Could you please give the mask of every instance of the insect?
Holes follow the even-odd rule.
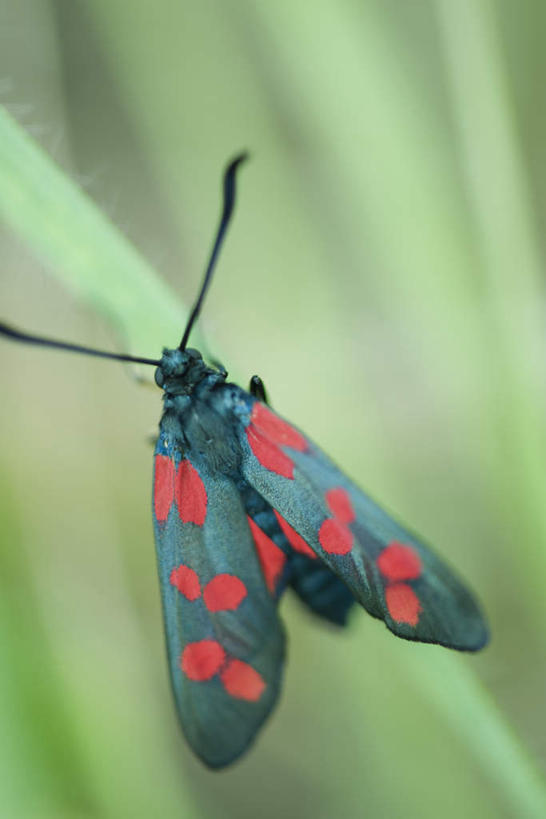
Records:
[[[220,768],[234,761],[247,749],[279,698],[286,642],[278,611],[280,597],[289,586],[316,615],[343,626],[355,601],[400,637],[471,652],[482,648],[489,638],[485,621],[471,593],[437,555],[363,493],[309,438],[271,409],[262,380],[254,375],[248,392],[228,380],[224,367],[207,365],[198,351],[187,346],[192,327],[199,315],[234,206],[237,168],[245,158],[243,153],[226,166],[223,183],[223,211],[202,285],[178,347],[153,360],[97,350],[31,335],[0,323],[0,333],[13,339],[118,360],[155,365],[155,381],[163,391],[164,407],[154,454],[153,519],[171,682],[181,727],[193,751],[211,768]]]

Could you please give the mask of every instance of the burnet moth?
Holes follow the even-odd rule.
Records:
[[[13,339],[118,360],[156,366],[155,381],[164,392],[164,404],[154,456],[153,518],[171,683],[182,729],[193,751],[212,769],[232,763],[248,748],[279,697],[285,652],[285,637],[277,609],[281,595],[288,586],[313,613],[342,626],[356,601],[398,636],[464,651],[478,651],[489,640],[485,621],[472,594],[432,550],[372,501],[306,436],[269,407],[262,380],[254,376],[247,391],[227,381],[227,372],[220,366],[207,366],[199,352],[186,346],[200,311],[235,202],[235,178],[244,153],[228,164],[223,181],[223,211],[202,285],[178,349],[165,349],[159,361],[117,354],[34,336],[0,323],[0,332]]]

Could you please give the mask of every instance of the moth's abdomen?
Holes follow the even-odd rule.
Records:
[[[286,520],[242,479],[238,487],[245,504],[250,528],[265,579],[270,593],[278,599],[289,585],[304,603],[315,613],[339,625],[345,625],[349,610],[356,601],[347,586],[323,564],[302,537],[290,526]]]

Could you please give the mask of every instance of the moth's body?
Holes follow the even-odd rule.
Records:
[[[339,624],[345,624],[348,610],[355,601],[346,588],[330,571],[314,562],[313,584],[304,584],[303,571],[309,571],[309,559],[295,553],[280,527],[272,507],[241,475],[242,453],[233,429],[248,425],[255,398],[235,384],[226,382],[226,371],[206,366],[199,352],[191,348],[182,353],[178,350],[165,350],[155,381],[164,389],[164,407],[155,454],[168,455],[178,464],[185,452],[211,472],[224,475],[236,484],[245,512],[268,537],[283,551],[288,558],[276,591],[279,598],[289,582],[297,588],[300,594],[315,611],[323,609],[329,612],[328,618]],[[317,575],[320,568],[321,583]]]
[[[486,641],[486,630],[472,597],[448,569],[417,538],[394,521],[344,475],[314,444],[250,393],[227,381],[225,371],[206,366],[197,350],[165,351],[156,372],[156,381],[164,391],[164,407],[155,454],[154,524],[172,683],[183,730],[196,753],[211,767],[224,766],[243,752],[274,705],[280,689],[285,637],[276,609],[283,591],[290,586],[313,612],[337,624],[345,624],[350,607],[357,601],[399,636],[475,651]]]

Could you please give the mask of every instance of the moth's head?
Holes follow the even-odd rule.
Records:
[[[177,349],[172,350],[164,349],[159,365],[155,372],[155,378],[156,384],[167,392],[173,394],[181,394],[191,392],[192,388],[203,378],[208,370],[199,351],[191,348],[183,350]]]

